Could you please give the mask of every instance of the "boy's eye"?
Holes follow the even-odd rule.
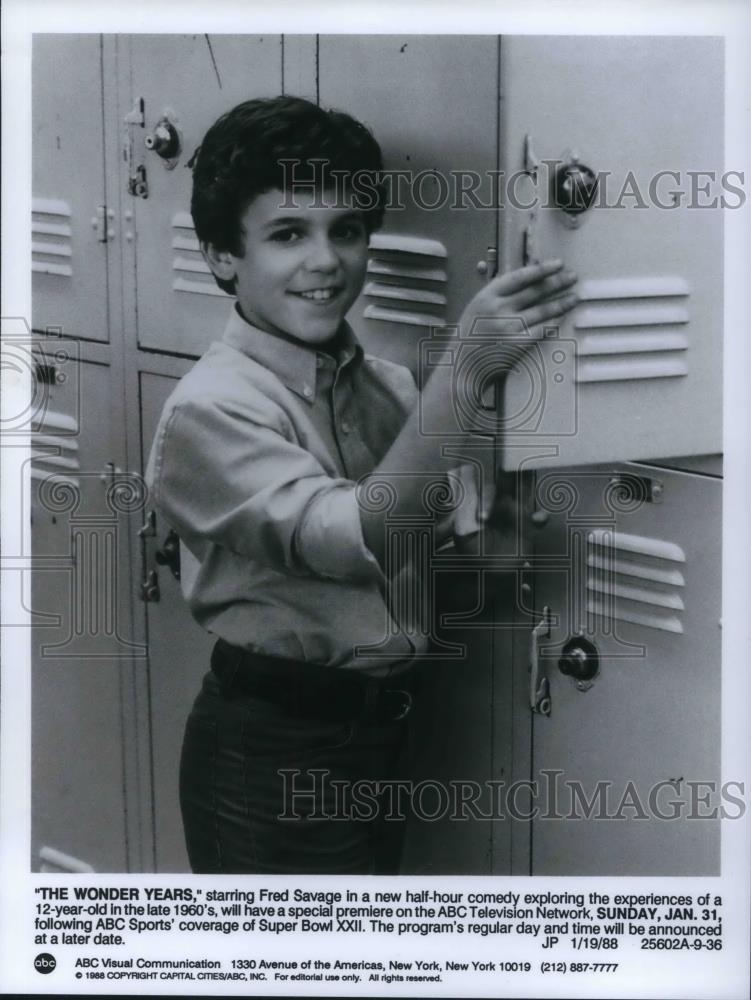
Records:
[[[292,243],[297,241],[302,235],[300,230],[296,228],[286,228],[273,231],[270,237],[272,241],[283,243]]]
[[[364,225],[359,219],[340,223],[333,227],[332,234],[335,238],[354,241],[364,237],[365,233]]]

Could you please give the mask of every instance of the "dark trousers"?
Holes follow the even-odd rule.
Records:
[[[195,873],[338,874],[396,874],[404,821],[389,817],[389,800],[377,797],[376,784],[395,778],[406,722],[333,721],[302,718],[271,702],[248,694],[208,673],[187,721],[180,768],[180,799],[190,864]]]

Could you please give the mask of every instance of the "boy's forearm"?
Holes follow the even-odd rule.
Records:
[[[360,504],[360,516],[365,543],[384,570],[386,555],[385,518],[424,514],[423,499],[427,475],[433,475],[437,481],[445,476],[447,468],[441,454],[442,438],[421,433],[420,427],[445,424],[448,398],[452,390],[451,365],[438,364],[423,389],[418,402],[401,431],[382,461],[360,486],[365,490],[375,487],[378,482],[387,483],[394,493],[394,503],[387,511],[370,509],[368,504]]]

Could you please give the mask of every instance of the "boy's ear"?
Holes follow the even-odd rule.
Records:
[[[201,242],[201,249],[206,260],[213,274],[220,279],[227,281],[232,281],[236,276],[236,270],[233,256],[229,251],[217,250],[213,243]]]

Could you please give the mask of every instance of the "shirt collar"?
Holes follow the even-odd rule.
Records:
[[[264,331],[247,322],[234,305],[222,338],[224,342],[272,371],[288,388],[311,403],[315,397],[319,355],[325,357],[324,352],[318,352],[313,345],[308,345],[283,336]],[[360,358],[363,354],[362,348],[348,323],[343,320],[342,329],[342,346],[339,356],[339,366],[344,366],[355,358]]]

